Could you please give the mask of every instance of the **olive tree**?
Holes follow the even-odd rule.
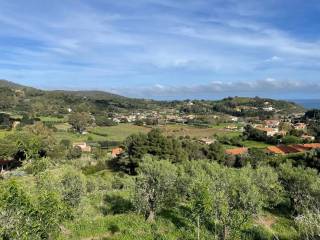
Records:
[[[85,184],[83,179],[80,173],[77,172],[72,170],[68,170],[62,177],[61,180],[62,189],[61,187],[62,197],[63,201],[67,204],[72,207],[76,207],[80,204],[85,188]]]
[[[170,204],[173,200],[176,194],[175,192],[176,176],[176,167],[167,160],[163,160],[159,161],[153,158],[149,157],[145,157],[140,165],[138,169],[138,175],[136,179],[135,188],[135,199],[136,205],[139,211],[143,212],[147,221],[151,222],[155,221],[156,215],[159,211]]]
[[[221,166],[215,163],[211,163],[204,161],[202,163],[186,164],[187,175],[193,180],[189,181],[182,181],[186,184],[178,184],[183,191],[187,193],[189,201],[188,201],[194,220],[197,225],[198,239],[202,223],[208,223],[214,226],[214,236],[219,239],[233,239],[239,236],[243,228],[250,220],[254,216],[264,207],[271,207],[279,201],[277,194],[280,195],[282,190],[276,174],[268,168],[264,168],[260,170],[255,170],[249,167],[241,169],[234,169]],[[184,180],[184,174],[178,174],[182,176]]]
[[[307,210],[302,214],[295,217],[295,223],[297,224],[299,232],[300,232],[302,239],[310,240],[314,240],[319,239],[320,235],[320,211],[319,209],[315,209],[313,210]]]
[[[285,190],[286,194],[290,201],[292,210],[294,214],[302,214],[305,210],[313,208],[320,205],[320,178],[318,174],[317,170],[308,168],[294,167],[290,164],[282,164],[280,167],[280,179]]]
[[[6,183],[1,186],[5,189],[0,195],[0,239],[25,240],[33,239],[37,240],[46,239],[55,239],[58,234],[60,229],[59,226],[64,218],[66,209],[64,205],[60,200],[58,196],[51,192],[38,192],[36,197],[32,197],[26,193],[24,189],[15,182],[9,181],[11,182]]]

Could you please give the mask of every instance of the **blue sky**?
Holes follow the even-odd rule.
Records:
[[[320,1],[316,0],[255,0],[111,0],[65,0],[61,1],[45,0],[0,0],[0,78],[45,89],[88,89],[103,90],[129,96],[161,99],[192,98],[218,98],[226,96],[265,96],[279,98],[320,98]]]

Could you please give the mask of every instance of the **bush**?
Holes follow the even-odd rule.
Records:
[[[62,191],[63,201],[67,204],[72,207],[76,207],[80,204],[82,196],[84,193],[84,182],[80,175],[76,172],[72,171],[69,171],[63,175],[61,182],[62,186]]]
[[[103,170],[106,169],[106,165],[104,161],[97,161],[99,162],[95,165],[89,166],[84,167],[81,169],[84,174],[89,175],[90,175]]]
[[[113,234],[114,234],[120,231],[120,230],[119,226],[115,224],[111,224],[108,228],[109,231]]]
[[[300,138],[295,136],[290,135],[283,137],[282,142],[282,143],[287,144],[298,144],[302,142]]]
[[[262,227],[260,226],[255,226],[251,228],[244,231],[242,235],[241,239],[254,240],[273,240],[273,236],[272,233],[271,233]]]
[[[130,211],[133,210],[133,205],[131,201],[119,195],[114,195],[116,194],[111,195],[107,194],[106,196],[105,194],[104,201],[105,205],[102,209],[102,211],[105,215],[110,214],[122,214]]]
[[[71,141],[68,139],[63,139],[60,141],[60,145],[66,148],[67,150],[71,145]]]
[[[81,157],[82,155],[82,151],[80,147],[78,146],[74,146],[76,147],[71,148],[67,154],[67,158],[70,159],[76,159]]]
[[[38,159],[33,159],[31,163],[27,164],[25,167],[26,172],[31,174],[36,175],[42,172],[43,172],[51,166],[51,162],[49,158],[40,158]]]

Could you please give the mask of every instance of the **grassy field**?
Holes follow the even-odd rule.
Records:
[[[4,130],[0,130],[0,139],[5,137],[5,136],[8,132],[9,131]]]
[[[114,141],[122,141],[126,139],[129,135],[139,133],[146,133],[150,131],[153,127],[138,126],[131,124],[120,124],[116,126],[106,127],[97,127],[88,129],[89,134],[84,135],[72,133],[67,131],[70,127],[70,125],[63,123],[57,124],[54,126],[59,130],[54,134],[58,140],[64,139],[68,139],[72,141],[83,141],[89,138],[95,141],[107,140]],[[224,126],[219,126],[208,128],[201,128],[192,126],[177,124],[170,125],[162,126],[159,127],[165,135],[170,136],[189,136],[193,138],[212,137],[215,135],[237,136],[241,133],[237,131],[229,131],[224,129]]]
[[[94,134],[91,133],[87,134],[78,134],[70,132],[63,131],[59,131],[54,133],[54,137],[59,141],[60,141],[63,139],[67,139],[73,142],[84,141],[90,140],[95,141],[100,141],[107,140],[107,138],[103,136],[101,136]]]
[[[67,123],[59,123],[54,125],[57,130],[60,131],[68,131],[71,127],[71,125]]]
[[[207,128],[201,128],[185,125],[180,125],[176,124],[178,125],[172,125],[162,126],[160,127],[164,132],[167,135],[180,137],[178,136],[189,136],[193,138],[212,137],[215,135],[219,135],[236,136],[240,134],[240,132],[234,131],[229,131],[225,130],[223,125]]]
[[[66,121],[64,118],[60,118],[48,116],[41,116],[40,119],[42,122],[51,122],[62,123]]]
[[[106,140],[118,141],[122,141],[126,139],[129,135],[141,132],[142,133],[146,133],[150,131],[152,129],[146,127],[138,126],[130,124],[120,124],[116,126],[106,127],[98,127],[90,129],[89,130],[90,133],[94,135],[96,134],[99,135],[99,134],[104,135]]]
[[[260,142],[248,140],[246,141],[241,142],[243,143],[244,147],[253,148],[266,148],[271,145],[263,142]]]

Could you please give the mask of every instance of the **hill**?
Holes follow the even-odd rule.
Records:
[[[21,89],[32,88],[30,87],[24,86],[7,80],[0,79],[0,88],[4,88],[17,89]]]
[[[253,98],[239,97],[230,97],[217,101],[214,107],[217,111],[228,113],[232,115],[241,116],[251,116],[253,117],[262,113],[267,115],[274,114],[287,114],[294,113],[305,112],[305,109],[301,106],[293,102],[286,101],[280,100],[276,100],[268,98],[261,98],[257,97]]]
[[[169,109],[173,109],[188,114],[211,114],[219,112],[236,116],[250,117],[261,116],[269,116],[275,114],[287,114],[297,112],[305,112],[304,108],[292,102],[261,98],[249,98],[231,97],[216,101],[205,100],[163,101],[130,98],[107,92],[101,91],[69,91],[61,90],[47,91],[25,86],[4,80],[0,80],[0,88],[1,92],[0,101],[0,110],[7,111],[33,113],[37,115],[49,115],[66,114],[69,108],[79,111],[88,111],[94,114],[105,114],[109,112],[127,112],[141,110],[150,110],[163,111]]]

